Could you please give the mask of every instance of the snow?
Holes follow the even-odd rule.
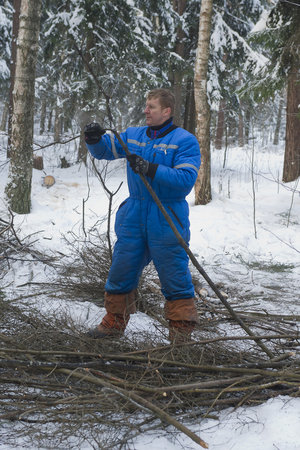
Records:
[[[251,30],[250,33],[252,33],[261,32],[265,30],[267,26],[267,21],[269,17],[269,12],[268,10],[264,10],[261,15],[259,20],[254,26]]]
[[[208,443],[210,450],[300,450],[299,430],[300,414],[300,400],[286,397],[278,397],[275,399],[271,399],[259,406],[234,409],[227,409],[220,414],[217,420],[211,419],[202,420],[197,427],[190,427],[203,440]],[[201,448],[196,444],[192,442],[186,436],[179,441],[178,436],[171,438],[167,434],[164,437],[158,436],[145,437],[142,441],[135,444],[135,450],[143,450],[145,447],[148,450],[160,450],[197,449]]]
[[[220,281],[229,287],[234,285],[240,293],[248,293],[249,305],[256,309],[289,313],[299,313],[300,243],[300,204],[299,185],[295,182],[284,184],[280,181],[283,164],[284,144],[277,147],[257,143],[254,147],[228,147],[224,169],[224,150],[212,150],[212,178],[213,200],[206,206],[195,206],[193,191],[188,198],[190,207],[191,239],[190,248],[214,281]],[[107,225],[100,220],[106,216],[108,200],[97,178],[83,165],[75,164],[67,169],[59,169],[60,157],[65,156],[71,162],[75,157],[73,143],[66,146],[50,147],[37,153],[44,156],[44,172],[33,170],[32,211],[29,215],[15,215],[14,222],[20,236],[34,235],[40,249],[64,252],[68,251],[64,237],[73,232],[78,235],[83,235],[83,199],[85,203],[85,229],[96,226],[104,231]],[[280,396],[258,406],[230,408],[218,413],[218,417],[202,419],[186,425],[208,443],[211,450],[300,450],[299,426],[300,420],[300,399]],[[169,428],[165,430],[149,432],[134,439],[131,449],[141,450],[145,448],[149,450],[198,449],[198,445],[185,436]],[[105,311],[91,303],[51,301],[43,299],[39,301],[42,309],[48,308],[71,316],[74,321],[88,327],[99,322]],[[31,263],[30,267],[17,265],[3,280],[9,295],[10,290],[31,280],[40,281],[47,276]],[[154,320],[139,312],[133,316],[126,331],[128,335],[135,333],[142,341],[145,333],[157,333]],[[108,164],[107,186],[112,192],[117,190],[126,173],[124,162],[119,160]],[[0,211],[5,210],[4,189],[7,181],[8,165],[5,160],[6,136],[0,135]],[[118,204],[128,195],[127,186],[125,182],[114,199],[114,215]],[[48,189],[42,185],[44,175],[54,175],[56,183]],[[35,142],[51,142],[53,137],[35,136]],[[22,448],[22,441],[18,440],[14,447],[0,446],[3,450]],[[282,271],[270,271],[271,267],[282,267]],[[228,300],[239,303],[239,297]],[[92,447],[81,445],[80,449],[88,449]],[[250,162],[254,150],[254,163]],[[255,238],[254,225],[258,231]],[[255,193],[255,203],[253,199],[253,188]]]

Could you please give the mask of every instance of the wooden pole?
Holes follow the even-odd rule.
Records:
[[[273,358],[274,356],[270,350],[266,346],[250,329],[244,322],[236,313],[206,272],[199,263],[191,250],[178,231],[166,209],[165,209],[157,195],[143,174],[139,174],[141,179],[155,202],[170,226],[180,244],[184,249],[190,258],[191,261],[198,271],[203,277],[207,282],[212,289],[235,320],[244,330],[270,358]],[[131,154],[127,146],[121,138],[119,134],[116,130],[112,129],[107,129],[108,131],[112,131],[116,137],[118,141],[124,150],[126,155],[129,156]]]

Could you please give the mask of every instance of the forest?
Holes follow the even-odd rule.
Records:
[[[278,143],[280,131],[285,134],[286,142],[284,166],[282,170],[282,178],[286,183],[299,177],[299,132],[298,119],[299,91],[297,82],[299,69],[299,8],[296,2],[279,1],[275,6],[270,1],[214,2],[209,21],[203,21],[203,29],[199,35],[200,1],[151,2],[136,1],[59,1],[30,2],[28,35],[24,34],[24,48],[20,62],[16,59],[21,1],[5,2],[1,9],[1,63],[0,68],[2,117],[1,129],[8,132],[8,153],[11,157],[10,177],[6,190],[12,210],[25,214],[30,211],[30,191],[32,159],[32,137],[23,131],[34,128],[41,134],[52,131],[55,143],[64,135],[72,136],[79,134],[87,120],[93,120],[122,129],[142,122],[141,111],[146,91],[153,87],[168,86],[174,89],[177,107],[174,118],[176,123],[197,134],[202,150],[203,161],[199,176],[201,180],[196,201],[203,205],[211,199],[209,144],[212,136],[216,149],[236,142],[240,147],[248,143],[252,130],[257,129],[264,139]],[[17,99],[15,108],[19,108],[22,102],[31,113],[23,113],[23,122],[13,123],[13,91]],[[82,138],[77,146],[77,161],[84,161],[87,155]],[[266,25],[254,33],[254,25],[265,16]],[[26,175],[19,177],[19,167],[26,168]],[[13,151],[16,147],[20,150],[20,139],[25,150]],[[28,47],[28,43],[36,41],[36,46]],[[205,92],[201,93],[203,80]],[[210,58],[204,57],[206,51]]]
[[[286,443],[278,433],[252,444],[235,433],[241,408],[260,407],[275,399],[293,403],[289,413],[300,419],[299,378],[299,283],[300,78],[300,0],[0,0],[0,310],[0,420],[4,426],[0,436],[0,448],[117,449],[168,448],[242,448],[246,450],[297,449],[297,439],[292,431]],[[108,343],[91,341],[85,337],[86,328],[103,315],[105,282],[111,264],[115,235],[112,223],[119,205],[128,193],[123,179],[127,169],[121,160],[108,163],[92,159],[85,142],[84,126],[97,121],[103,128],[118,131],[145,124],[144,110],[147,92],[156,88],[169,88],[175,95],[174,123],[196,136],[201,149],[201,165],[193,191],[189,194],[191,241],[184,249],[188,252],[200,322],[192,342],[179,344],[168,342],[163,297],[154,264],[145,267],[137,291],[137,309],[123,338]],[[228,408],[238,412],[227,430],[214,435],[211,423],[221,423]]]

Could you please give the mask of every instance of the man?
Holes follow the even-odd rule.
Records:
[[[194,290],[188,265],[189,260],[185,251],[179,243],[174,233],[143,183],[139,174],[146,176],[148,181],[171,217],[185,241],[189,242],[189,209],[185,198],[194,186],[200,164],[200,150],[196,137],[173,124],[172,117],[175,105],[174,95],[168,89],[156,89],[149,92],[146,102],[145,113],[147,127],[131,127],[121,134],[121,138],[127,145],[132,155],[128,156],[127,176],[130,195],[120,206],[116,216],[115,229],[117,237],[111,266],[105,288],[105,305],[107,313],[98,327],[88,332],[91,337],[98,338],[123,334],[131,314],[135,312],[135,292],[143,269],[152,259],[158,273],[161,284],[161,290],[166,299],[165,316],[169,323],[169,339],[188,339],[198,320],[194,299]],[[95,158],[110,160],[127,157],[117,139],[107,134],[96,122],[86,126],[84,131],[86,143],[90,152]]]

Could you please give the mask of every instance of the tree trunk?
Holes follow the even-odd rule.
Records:
[[[176,101],[175,100],[175,105],[174,122],[180,127],[182,123],[181,104],[182,106],[182,91],[183,73],[182,69],[177,68],[173,74],[173,89]],[[175,48],[175,52],[184,60],[184,33],[180,24],[177,29],[177,36]],[[187,0],[173,0],[173,8],[176,13],[180,16],[182,16],[186,8],[186,4]]]
[[[22,1],[21,5],[19,29],[17,48],[15,76],[13,99],[12,134],[11,139],[11,158],[6,193],[10,208],[15,212],[21,214],[25,214],[30,212],[31,202],[30,198],[31,194],[32,166],[33,154],[32,155],[33,135],[34,89],[36,60],[37,56],[41,9],[42,0],[32,0],[28,1]]]
[[[45,129],[46,111],[47,111],[46,104],[46,99],[43,99],[42,101],[40,117],[40,135],[42,135],[44,133]]]
[[[48,124],[47,131],[50,132],[51,132],[52,128],[53,111],[53,108],[51,105],[51,108],[49,112],[48,120]]]
[[[195,185],[195,204],[207,204],[211,199],[210,150],[210,121],[211,113],[207,96],[207,79],[210,39],[211,32],[212,10],[212,0],[202,0],[200,14],[198,43],[195,68],[194,87],[195,95],[196,117],[196,135],[200,145],[201,153],[201,165]]]
[[[77,157],[77,162],[83,162],[86,166],[87,158],[87,149],[84,137],[83,128],[81,130],[79,144],[78,152]]]
[[[62,113],[61,109],[57,103],[55,109],[54,128],[54,141],[56,142],[60,141],[62,128],[61,114]],[[58,93],[57,95],[59,95]]]
[[[239,107],[238,126],[238,143],[239,147],[243,147],[244,145],[244,123],[243,108],[243,104],[241,100],[239,100]],[[239,79],[238,86],[241,86],[243,80],[241,71],[240,73],[239,71]]]
[[[16,64],[17,42],[19,27],[20,10],[21,6],[21,0],[13,0],[13,6],[14,10],[13,17],[12,40],[11,45],[11,53],[10,76],[9,102],[8,121],[8,136],[7,155],[8,159],[10,156],[11,139],[12,131],[12,126],[13,104],[13,93],[15,76]]]
[[[86,123],[87,117],[89,116],[88,112],[90,108],[89,105],[89,99],[87,94],[86,96],[82,101],[81,107],[85,114],[81,114],[81,116],[79,120],[80,132],[81,135],[78,148],[77,157],[77,162],[83,162],[86,166],[88,152],[84,138],[83,130]],[[88,65],[92,67],[92,55],[91,50],[94,46],[95,42],[93,33],[89,32],[86,37],[86,52],[85,50],[84,60],[87,61]],[[87,92],[89,89],[89,84],[87,87]],[[89,83],[92,83],[91,79]]]
[[[243,113],[241,109],[242,108],[239,108],[238,125],[238,143],[239,147],[243,147],[244,145],[244,124]]]
[[[222,149],[225,121],[225,107],[226,103],[224,99],[221,99],[219,103],[219,107],[217,119],[217,123],[215,139],[215,148],[219,150]]]
[[[278,145],[279,143],[279,138],[280,130],[282,115],[282,111],[284,103],[284,92],[282,92],[279,103],[277,117],[276,121],[276,125],[274,135],[273,145]]]
[[[7,101],[5,101],[3,108],[1,120],[1,123],[0,130],[5,132],[6,131],[6,127],[8,118],[9,102]]]
[[[249,143],[250,124],[251,116],[250,107],[248,106],[245,113],[245,144],[248,145]]]
[[[186,93],[185,111],[184,118],[184,123],[183,128],[184,128],[191,133],[195,134],[196,119],[195,116],[195,104],[194,89],[193,80],[192,78],[188,78],[187,82]]]
[[[294,65],[290,71],[288,78],[287,99],[286,122],[286,139],[284,163],[283,173],[282,182],[288,182],[296,180],[300,174],[300,107],[299,109],[300,101],[300,77],[298,65]]]

